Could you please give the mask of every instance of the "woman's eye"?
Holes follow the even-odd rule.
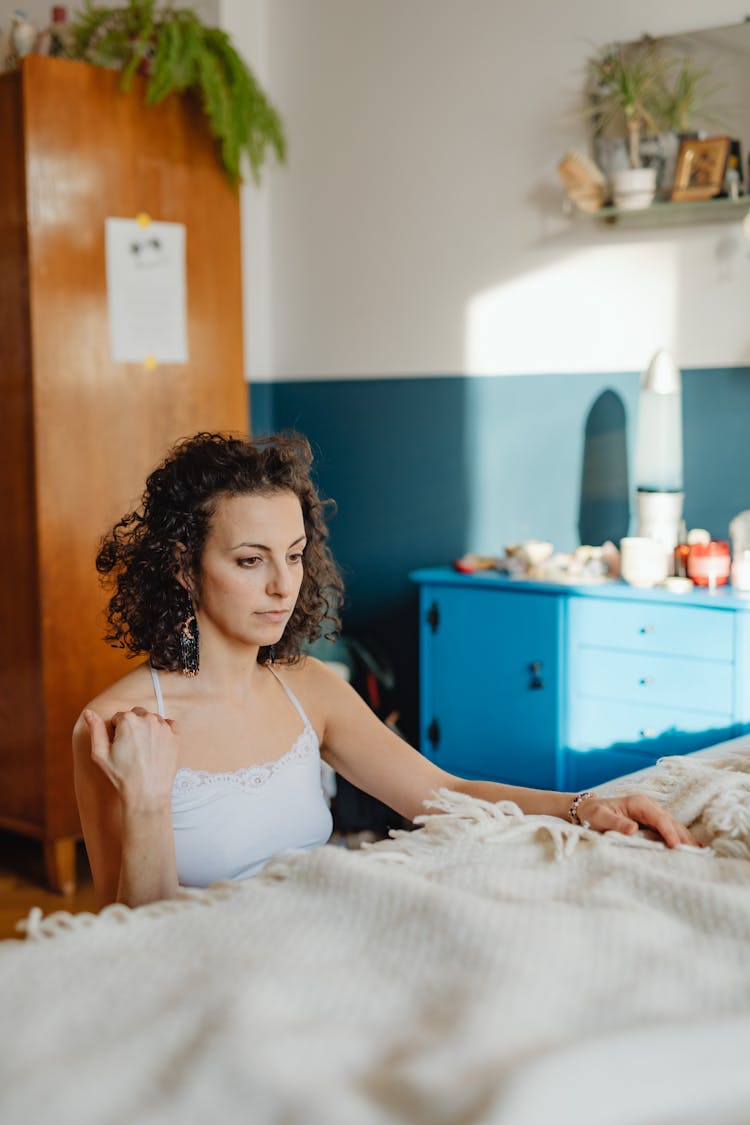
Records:
[[[304,556],[302,551],[296,552],[288,556],[289,562],[293,564],[302,563]]]
[[[246,557],[238,559],[238,565],[244,568],[251,568],[258,565],[262,561],[260,557],[255,556],[253,557]]]

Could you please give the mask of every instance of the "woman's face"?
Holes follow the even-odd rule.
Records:
[[[196,611],[202,636],[214,630],[224,637],[252,645],[267,646],[278,642],[295,607],[303,577],[303,555],[306,539],[301,505],[296,495],[288,490],[274,493],[232,496],[218,499],[202,554],[199,597]]]

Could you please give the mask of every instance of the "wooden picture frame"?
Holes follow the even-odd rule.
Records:
[[[720,135],[702,139],[692,138],[682,140],[678,155],[674,183],[671,195],[671,201],[682,202],[707,200],[715,196],[722,190],[726,165],[731,143],[730,136]]]

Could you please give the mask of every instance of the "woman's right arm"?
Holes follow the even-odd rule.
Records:
[[[104,904],[119,901],[132,907],[176,896],[178,886],[171,809],[171,792],[178,761],[178,733],[173,722],[139,708],[117,712],[107,724],[96,711],[89,708],[82,713],[74,728],[73,739],[75,787],[80,816],[95,887]]]

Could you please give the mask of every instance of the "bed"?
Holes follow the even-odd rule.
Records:
[[[526,817],[511,803],[496,806],[441,791],[435,799],[443,815],[428,818],[422,828],[356,853],[332,845],[311,853],[282,855],[259,876],[243,884],[222,885],[135,910],[116,905],[94,915],[29,915],[26,942],[0,945],[0,1093],[3,1125],[51,1122],[80,1125],[248,1122],[254,1125],[384,1125],[388,1123],[534,1125],[550,1122],[580,1125],[748,1125],[750,1110],[750,736],[683,758],[676,758],[602,789],[646,789],[691,823],[708,848],[671,851],[645,838],[604,837],[548,817]]]

